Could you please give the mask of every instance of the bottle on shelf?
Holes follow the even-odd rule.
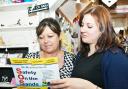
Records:
[[[21,3],[25,0],[12,0],[13,3]]]
[[[6,45],[5,44],[5,43],[1,35],[0,38],[0,46]]]
[[[6,65],[7,63],[8,53],[8,49],[6,47],[5,52],[2,56],[1,58],[0,56],[0,61],[1,65]]]
[[[34,0],[24,0],[24,2],[32,2]]]

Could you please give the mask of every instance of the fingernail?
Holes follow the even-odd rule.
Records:
[[[50,89],[50,87],[47,88]]]
[[[50,82],[47,82],[47,85],[50,86]]]

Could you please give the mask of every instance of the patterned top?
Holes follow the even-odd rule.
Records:
[[[76,56],[74,54],[64,51],[64,64],[62,68],[61,67],[59,71],[60,73],[60,77],[61,79],[64,78],[70,77],[74,66],[73,63],[75,59],[76,61]],[[24,57],[27,58],[40,58],[40,56],[39,52],[34,52],[36,53],[29,53]]]

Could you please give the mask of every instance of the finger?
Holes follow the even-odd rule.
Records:
[[[50,85],[50,89],[67,89],[67,86],[64,84],[59,84],[55,85]]]
[[[62,79],[58,79],[60,80],[53,80],[49,83],[52,85],[60,84],[64,84],[66,82]]]

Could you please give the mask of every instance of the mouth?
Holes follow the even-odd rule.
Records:
[[[42,44],[43,49],[44,48],[48,48],[52,46],[50,45]]]
[[[48,48],[52,46],[50,45],[47,45],[43,47]]]
[[[81,35],[81,37],[86,38],[88,36],[86,35]]]

